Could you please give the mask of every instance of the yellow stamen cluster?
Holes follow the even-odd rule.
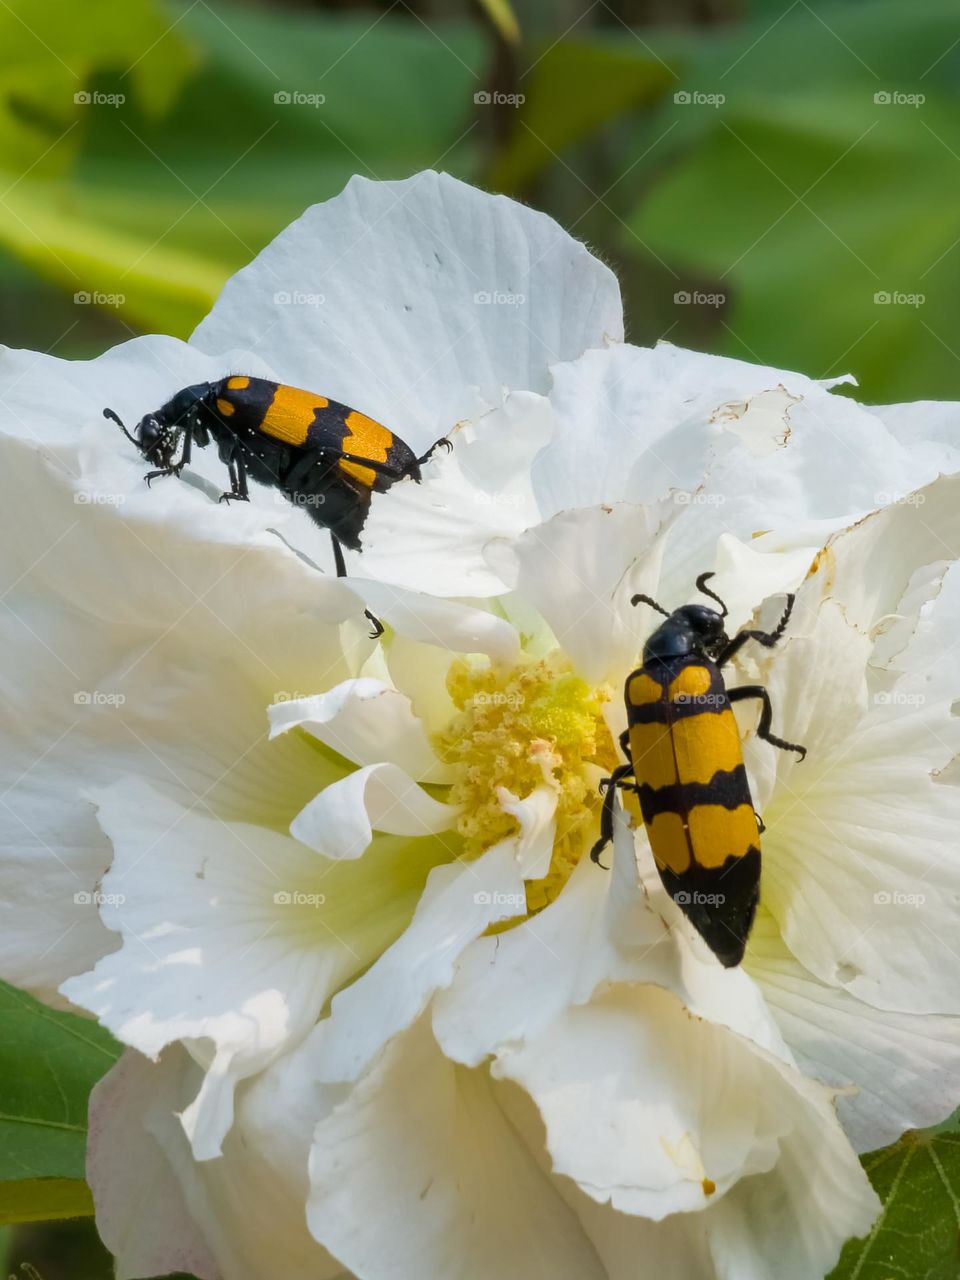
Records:
[[[459,777],[450,790],[449,802],[463,807],[457,827],[464,841],[465,856],[472,857],[520,830],[516,819],[502,810],[496,788],[503,787],[522,799],[546,781],[557,789],[556,835],[550,871],[544,879],[527,882],[527,912],[539,911],[557,896],[594,833],[601,800],[597,785],[599,777],[610,772],[617,762],[612,741],[601,712],[612,691],[606,687],[592,687],[574,674],[565,658],[557,654],[543,660],[530,659],[507,669],[457,659],[450,668],[446,686],[459,711],[435,744],[440,758],[459,767]]]

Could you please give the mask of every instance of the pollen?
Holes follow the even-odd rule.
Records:
[[[441,759],[456,766],[459,775],[451,789],[449,801],[462,807],[457,829],[464,840],[464,857],[475,857],[502,839],[519,833],[519,824],[500,804],[497,788],[504,787],[521,799],[546,782],[557,790],[556,833],[549,874],[526,885],[527,914],[539,911],[557,896],[595,833],[602,798],[598,789],[598,780],[616,766],[616,753],[601,710],[613,691],[607,686],[591,686],[574,674],[567,659],[555,654],[545,659],[528,659],[508,669],[459,659],[451,665],[446,686],[458,711],[445,731],[437,736],[434,745]]]

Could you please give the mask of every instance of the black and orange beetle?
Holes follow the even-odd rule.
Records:
[[[387,427],[348,406],[313,392],[246,375],[232,375],[215,382],[201,383],[182,389],[159,409],[144,416],[131,434],[113,409],[103,409],[104,416],[117,423],[154,469],[145,476],[148,483],[159,476],[178,475],[190,460],[192,446],[207,447],[212,437],[229,472],[231,490],[222,494],[220,501],[248,500],[247,476],[282,491],[292,502],[305,508],[317,524],[330,530],[338,577],[346,574],[342,546],[358,550],[373,491],[382,492],[404,477],[420,483],[421,469],[438,446],[453,447],[445,436],[419,457]],[[380,622],[367,611],[377,636],[383,632]]]
[[[634,595],[632,604],[646,603],[667,617],[645,643],[642,665],[628,676],[624,693],[629,726],[619,741],[627,761],[600,785],[605,791],[600,838],[590,853],[595,862],[613,835],[613,802],[618,787],[635,792],[654,857],[664,887],[726,968],[740,964],[758,905],[761,862],[760,837],[763,827],[753,808],[736,720],[730,704],[755,697],[763,704],[756,735],[774,746],[806,756],[805,748],[783,740],[771,732],[772,709],[767,690],[758,684],[726,689],[722,669],[748,640],[771,648],[784,636],[795,598],[788,594],[784,613],[773,632],[746,629],[729,638],[724,629],[727,605],[705,585],[714,574],[705,572],[696,580],[697,589],[718,603],[723,612],[695,603],[669,612],[647,595]]]

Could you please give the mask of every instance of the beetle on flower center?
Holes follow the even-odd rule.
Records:
[[[771,733],[772,710],[768,692],[759,684],[726,689],[722,669],[749,639],[769,648],[782,639],[795,601],[791,593],[777,627],[771,632],[745,628],[730,639],[725,630],[726,604],[705,585],[714,574],[704,573],[696,580],[697,589],[720,604],[722,612],[696,603],[669,612],[650,597],[639,593],[631,602],[648,604],[667,618],[645,643],[642,665],[628,676],[624,689],[628,727],[619,741],[627,760],[606,778],[600,837],[590,854],[595,862],[613,835],[613,802],[619,787],[636,793],[656,865],[665,888],[726,968],[741,963],[759,899],[761,823],[753,807],[732,703],[758,698],[763,706],[756,736],[780,749],[796,751],[802,761],[807,750]]]

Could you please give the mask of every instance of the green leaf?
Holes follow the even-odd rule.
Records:
[[[955,105],[930,92],[922,109],[874,104],[872,95],[820,91],[814,95],[740,96],[735,106],[718,115],[704,143],[654,187],[630,222],[631,230],[677,271],[676,289],[700,284],[730,299],[718,345],[724,351],[765,363],[799,367],[818,377],[853,371],[861,381],[861,399],[878,401],[954,395],[956,382],[955,303],[960,281],[960,129]],[[683,344],[689,308],[674,316],[678,323],[670,338]],[[624,249],[635,252],[637,241],[624,240]]]
[[[0,1225],[37,1221],[49,1221],[92,1216],[94,1212],[92,1195],[86,1183],[81,1180],[45,1178],[0,1184]]]
[[[68,1013],[53,1010],[5,984],[0,984],[0,1222],[22,1221],[47,1216],[72,1216],[89,1212],[89,1198],[83,1186],[88,1096],[93,1086],[118,1057],[119,1047],[108,1033],[93,1022]]]
[[[955,1280],[960,1272],[960,1133],[907,1132],[893,1147],[864,1157],[864,1167],[885,1207],[867,1239],[848,1241],[829,1280]]]
[[[72,106],[70,122],[57,118],[34,143],[37,154],[55,141],[51,157],[28,172],[22,157],[14,166],[20,180],[0,183],[11,188],[0,202],[0,240],[44,277],[74,294],[89,294],[132,323],[186,336],[208,309],[225,279],[309,205],[337,193],[354,173],[390,179],[433,165],[462,172],[473,165],[467,113],[486,43],[479,31],[436,23],[434,29],[388,17],[378,21],[214,7],[206,3],[184,7],[163,22],[179,43],[175,96],[160,115],[142,95],[128,93],[128,80],[165,49],[172,35],[149,50],[156,37],[123,14],[129,76],[115,69],[118,59],[102,60],[94,89],[105,98],[103,105]],[[87,7],[71,5],[61,31],[49,33],[51,46],[67,62]],[[110,96],[126,92],[127,101],[111,107]],[[0,84],[7,51],[0,42]],[[56,142],[67,122],[74,128]]]

